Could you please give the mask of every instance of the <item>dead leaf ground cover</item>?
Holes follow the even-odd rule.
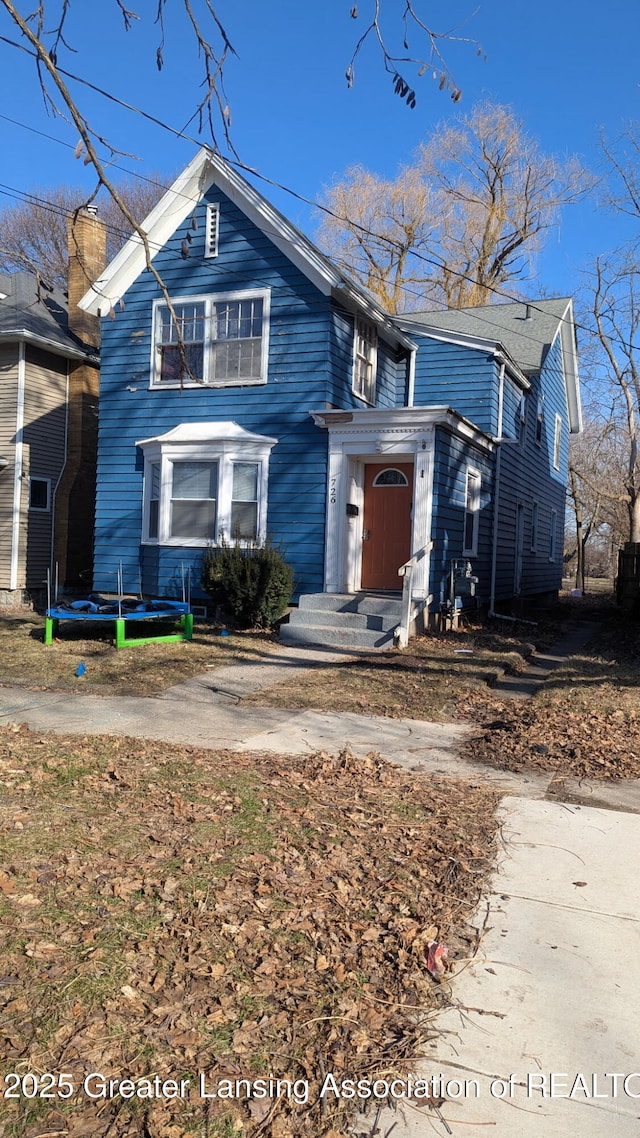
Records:
[[[412,1069],[431,1030],[427,1014],[447,999],[448,984],[436,984],[425,968],[429,939],[445,940],[459,959],[472,954],[476,938],[467,923],[492,865],[495,825],[493,796],[481,788],[411,775],[379,760],[321,754],[300,758],[210,752],[129,739],[44,737],[17,726],[0,729],[0,780],[3,798],[0,836],[0,1059],[3,1071],[17,1073],[28,1093],[45,1072],[64,1073],[74,1090],[69,1099],[30,1097],[0,1101],[0,1128],[5,1138],[58,1134],[70,1138],[227,1138],[242,1131],[248,1138],[314,1138],[344,1132],[350,1103],[328,1097],[323,1111],[316,1096],[324,1076],[367,1078]],[[222,1078],[309,1080],[309,1101],[296,1103],[285,1096],[237,1101],[200,1099],[196,1072],[203,1072],[209,1091]],[[116,1080],[191,1080],[184,1097],[90,1099],[81,1086],[91,1071]]]
[[[514,771],[533,769],[558,772],[572,778],[621,779],[640,779],[640,624],[610,607],[599,611],[593,607],[590,615],[603,617],[595,635],[582,651],[568,659],[565,665],[553,672],[536,695],[528,701],[499,700],[490,692],[472,691],[460,705],[460,713],[476,720],[480,728],[477,736],[468,745],[468,755],[483,762]]]
[[[61,622],[54,645],[44,647],[44,618],[26,608],[17,613],[5,609],[0,611],[0,684],[17,684],[32,688],[77,691],[88,690],[98,694],[150,695],[205,671],[208,667],[254,659],[275,647],[275,638],[269,634],[236,632],[221,638],[219,626],[196,621],[192,642],[158,643],[116,650],[114,644],[114,627],[111,622],[91,623]],[[83,677],[75,677],[76,670],[81,661],[87,667]],[[141,632],[139,623],[134,634],[142,636],[151,633]]]
[[[526,666],[526,660],[533,650],[533,644],[525,640],[480,630],[448,634],[423,636],[411,641],[408,649],[365,655],[325,668],[314,668],[284,684],[261,689],[242,700],[244,705],[313,709],[426,720],[452,720],[459,699],[475,687],[491,685],[504,671],[517,672]]]

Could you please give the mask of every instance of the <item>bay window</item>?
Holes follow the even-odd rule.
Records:
[[[247,431],[232,422],[182,424],[163,435],[137,442],[144,454],[144,479],[142,541],[146,544],[189,546],[204,546],[218,543],[223,539],[245,543],[263,543],[266,537],[268,464],[270,452],[277,440]]]

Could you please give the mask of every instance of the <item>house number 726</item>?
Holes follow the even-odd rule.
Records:
[[[337,498],[337,493],[336,489],[337,483],[337,476],[332,476],[330,479],[330,504],[336,504]]]

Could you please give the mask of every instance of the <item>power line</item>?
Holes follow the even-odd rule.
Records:
[[[283,192],[304,204],[325,213],[339,222],[348,224],[357,229],[365,236],[370,236],[387,243],[392,247],[397,246],[397,242],[383,234],[378,234],[338,214],[323,203],[309,198],[288,186],[273,179],[237,159],[224,158],[229,165]],[[170,133],[175,137],[187,141],[201,148],[202,142],[185,132],[174,127],[139,107],[123,100],[79,75],[58,66],[59,73],[77,82],[119,106],[142,117]],[[498,287],[487,285],[486,289],[495,296],[513,303],[528,303],[531,309],[545,315],[549,315],[533,301],[526,301]],[[412,249],[410,254],[422,262],[438,269],[447,268],[446,262]],[[0,35],[0,41],[37,60],[37,53],[16,41]],[[597,339],[599,334],[589,326],[578,323],[573,319],[573,327]],[[472,284],[477,283],[473,277],[457,270],[447,270],[459,280]],[[485,325],[492,325],[491,321],[467,308],[465,312]],[[640,350],[640,346],[626,343],[620,338],[616,337],[611,340],[626,349]],[[543,343],[539,338],[525,333],[520,333],[536,343]],[[33,128],[14,120],[7,120],[42,135]],[[130,175],[152,181],[134,171],[125,171]],[[71,147],[66,142],[56,139],[62,146]],[[405,286],[401,286],[404,291],[410,291]],[[119,169],[123,169],[118,163],[114,163]],[[503,331],[500,325],[493,325]]]

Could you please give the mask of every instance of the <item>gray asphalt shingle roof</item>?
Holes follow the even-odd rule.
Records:
[[[38,284],[36,276],[28,271],[21,271],[14,273],[0,273],[0,294],[5,294],[0,301],[0,337],[5,339],[26,337],[47,341],[63,349],[71,349],[76,355],[81,347],[78,341],[68,330],[68,310],[66,294],[56,288],[50,289]]]
[[[525,375],[538,374],[547,352],[557,333],[559,324],[569,304],[569,298],[556,298],[517,303],[508,303],[454,310],[434,311],[407,314],[406,320],[413,324],[460,334],[464,336],[480,338],[503,346]]]

